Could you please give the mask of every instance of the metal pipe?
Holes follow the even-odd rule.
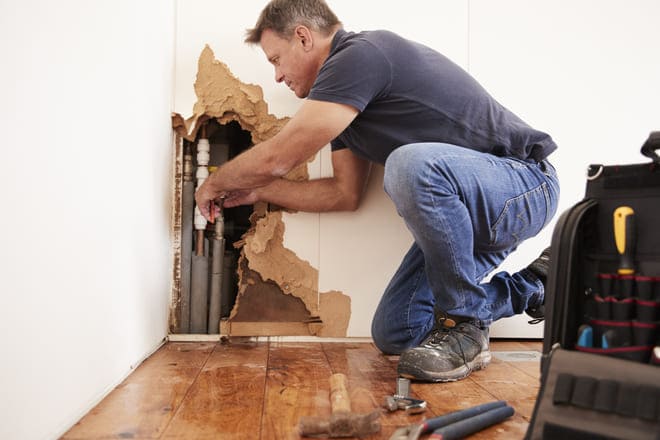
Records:
[[[208,248],[205,237],[205,231],[207,224],[205,217],[201,214],[199,206],[195,206],[194,225],[196,231],[195,254],[192,258],[191,301],[191,332],[195,334],[207,334],[208,307],[208,285],[209,277],[208,268],[209,264],[208,259]],[[196,172],[197,188],[201,186],[209,174],[207,165],[208,166],[210,155],[210,145],[208,139],[205,138],[205,130],[203,126],[202,133],[202,138],[197,141],[197,168]]]
[[[195,255],[198,256],[203,256],[204,254],[205,232],[204,230],[196,230],[196,237],[195,244],[196,242],[195,251]]]
[[[181,252],[180,273],[181,285],[180,294],[181,302],[180,311],[181,313],[179,331],[187,334],[190,330],[190,306],[191,284],[191,262],[193,243],[193,224],[195,183],[193,179],[192,146],[188,141],[184,140],[183,173],[181,223],[182,227],[181,234]]]
[[[235,276],[237,268],[236,259],[236,255],[231,251],[225,251],[223,266],[223,274],[221,292],[221,318],[229,317],[236,298],[236,284]]]
[[[221,305],[223,277],[225,245],[224,232],[224,221],[222,211],[222,201],[220,201],[220,214],[215,220],[215,228],[212,243],[211,268],[209,301],[208,334],[217,334],[221,331],[219,329],[221,314]]]
[[[208,305],[208,246],[203,243],[204,251],[202,255],[192,255],[191,305],[190,330],[192,334],[205,334],[207,331]]]

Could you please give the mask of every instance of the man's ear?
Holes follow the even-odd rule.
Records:
[[[294,31],[294,37],[302,46],[305,51],[308,51],[312,49],[314,44],[313,34],[309,28],[303,25],[298,25]]]

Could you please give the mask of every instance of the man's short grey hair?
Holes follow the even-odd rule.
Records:
[[[299,25],[303,25],[326,36],[330,35],[341,22],[334,13],[323,0],[271,0],[261,13],[255,27],[246,31],[245,42],[249,44],[259,44],[264,30],[269,29],[273,31],[280,37],[289,40],[292,36],[294,29]]]

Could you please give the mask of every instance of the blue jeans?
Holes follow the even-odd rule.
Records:
[[[544,299],[543,283],[526,268],[514,274],[500,272],[492,276],[489,282],[482,283],[483,279],[525,240],[536,235],[551,220],[557,209],[559,186],[555,170],[547,161],[536,163],[508,157],[499,157],[452,145],[439,143],[419,143],[402,146],[391,153],[385,165],[384,187],[414,238],[414,242],[382,296],[372,323],[372,336],[377,347],[384,352],[395,354],[420,344],[430,332],[434,324],[434,311],[438,309],[450,314],[474,319],[479,326],[487,327],[495,320],[521,313],[529,307],[539,305]]]

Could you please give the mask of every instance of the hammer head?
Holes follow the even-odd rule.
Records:
[[[367,414],[354,414],[347,412],[337,412],[332,414],[329,420],[317,417],[304,417],[300,419],[299,429],[301,436],[326,436],[331,438],[350,437],[357,437],[361,438],[379,432],[381,428],[380,419],[380,413],[379,409]]]

